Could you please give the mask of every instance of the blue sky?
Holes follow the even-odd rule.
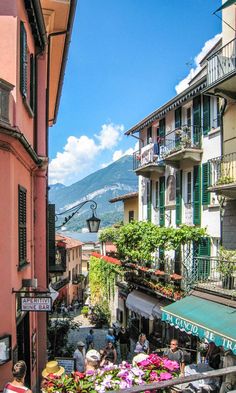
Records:
[[[196,68],[195,58],[203,51],[204,44],[221,32],[221,21],[212,14],[221,4],[221,0],[79,0],[77,8],[58,117],[56,125],[49,129],[50,169],[50,183],[61,182],[68,185],[82,178],[118,158],[127,151],[130,153],[136,142],[132,137],[123,136],[123,132],[177,94],[175,88],[189,73],[191,68]]]

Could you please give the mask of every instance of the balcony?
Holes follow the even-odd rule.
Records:
[[[53,290],[54,288],[57,291],[62,288],[69,283],[69,277],[65,277],[67,278],[62,278],[62,279],[54,283],[52,283]]]
[[[192,287],[216,294],[220,296],[233,298],[231,297],[236,296],[236,262],[225,261],[219,258],[215,257],[195,257],[192,264],[191,269],[191,287]]]
[[[236,40],[234,39],[228,43],[221,48],[210,57],[208,58],[207,75],[207,81],[208,91],[212,93],[220,92],[228,98],[232,98],[235,99],[236,95],[236,55],[235,46]]]
[[[164,163],[162,158],[158,151],[159,147],[159,145],[155,143],[150,143],[139,150],[133,153],[133,169],[137,175],[141,175],[145,177],[150,178],[151,174],[154,173],[160,175],[164,173],[165,169]]]
[[[201,127],[195,126],[183,126],[167,134],[164,142],[164,146],[160,147],[161,154],[164,159],[165,163],[174,167],[179,168],[180,166],[180,162],[189,165],[193,165],[201,161],[201,152],[202,154],[201,145]]]
[[[85,277],[83,274],[79,274],[72,277],[72,284],[75,285],[82,283],[84,281]]]
[[[219,157],[215,158],[209,161],[210,165],[210,186],[208,189],[209,191],[214,192],[219,195],[234,199],[236,198],[236,153],[232,153]]]

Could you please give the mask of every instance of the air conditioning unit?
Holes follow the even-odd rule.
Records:
[[[30,287],[35,289],[35,287],[36,289],[38,285],[37,280],[37,278],[32,278],[34,279],[22,279],[22,287],[30,288]]]

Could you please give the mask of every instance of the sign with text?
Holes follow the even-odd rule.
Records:
[[[26,311],[43,312],[41,311],[51,312],[52,308],[52,301],[51,297],[22,297],[21,300],[21,311]]]
[[[63,367],[64,367],[66,375],[67,374],[69,374],[75,371],[75,359],[71,358],[63,357],[56,357],[55,360],[57,360],[59,365]]]

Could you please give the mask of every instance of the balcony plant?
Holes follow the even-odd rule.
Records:
[[[216,185],[224,185],[232,183],[235,181],[233,177],[227,176],[222,176],[217,180]]]
[[[234,250],[228,250],[221,246],[218,255],[219,253],[219,260],[217,266],[217,271],[221,274],[223,287],[228,289],[232,289],[234,288],[234,284],[236,272],[236,251]]]

